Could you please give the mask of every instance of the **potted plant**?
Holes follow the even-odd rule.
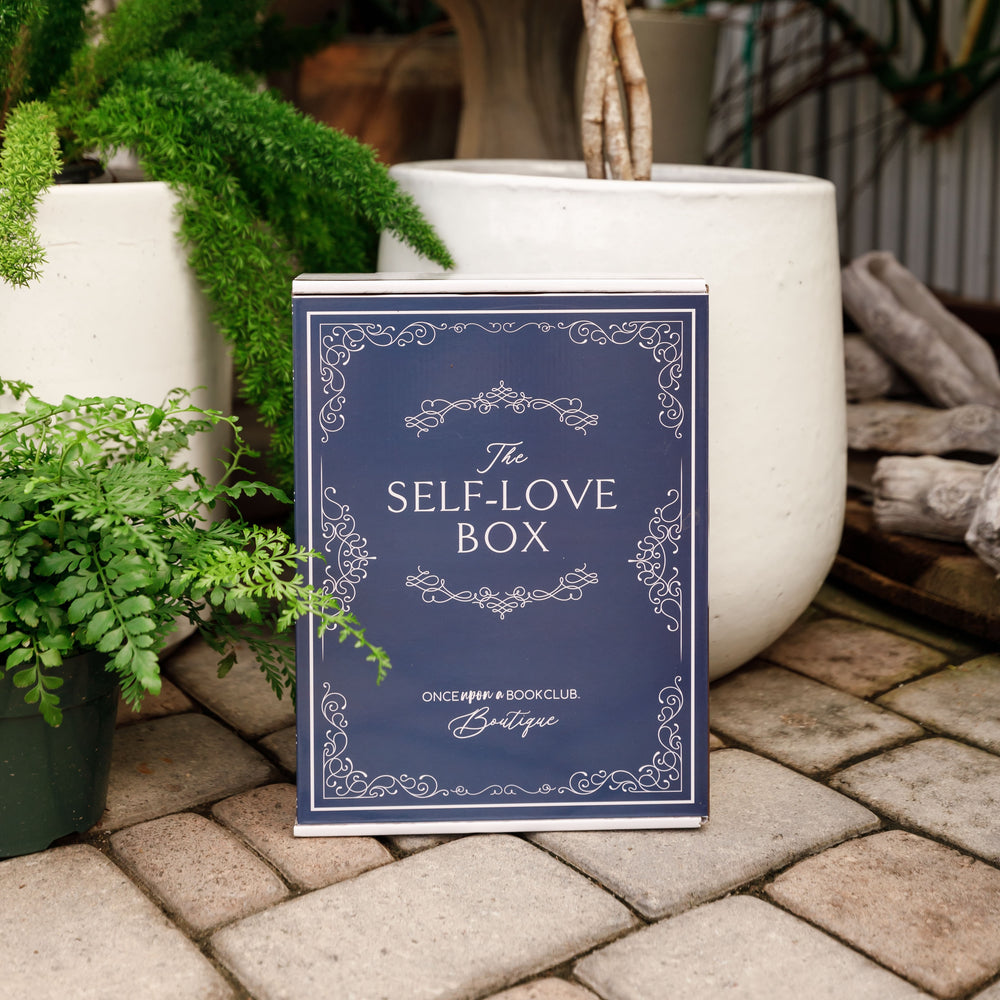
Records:
[[[158,406],[118,397],[66,398],[56,405],[39,400],[24,383],[0,380],[0,388],[20,400],[17,411],[0,414],[0,833],[0,856],[42,849],[58,836],[91,827],[103,812],[118,689],[132,707],[160,689],[159,652],[178,618],[186,619],[220,656],[220,676],[234,663],[234,642],[247,641],[277,695],[295,690],[293,646],[277,638],[303,616],[364,648],[381,681],[390,662],[332,597],[305,584],[296,567],[306,555],[282,530],[249,525],[237,519],[205,519],[204,513],[255,491],[276,489],[257,483],[235,480],[246,452],[235,419],[195,407],[179,389]],[[231,457],[218,484],[178,460],[190,438],[226,424],[236,438]]]
[[[709,430],[710,527],[709,532],[710,673],[715,678],[745,662],[780,635],[806,607],[825,578],[838,548],[845,500],[845,446],[840,273],[833,185],[825,181],[779,173],[669,164],[653,165],[650,181],[603,179],[605,165],[621,158],[634,178],[646,175],[650,143],[602,137],[600,126],[608,120],[629,118],[603,99],[618,92],[609,42],[628,45],[624,4],[609,0],[584,0],[593,73],[585,89],[581,127],[590,165],[560,160],[455,160],[396,165],[389,172],[416,201],[454,255],[457,273],[635,274],[639,275],[698,274],[710,287]],[[382,240],[378,267],[387,271],[411,271],[420,266],[413,253],[388,234]],[[625,88],[641,99],[643,88],[628,52],[618,49],[618,61],[628,75]]]
[[[0,186],[25,193],[0,214],[0,274],[17,285],[37,275],[48,229],[33,240],[31,211],[37,204],[39,225],[56,226],[82,196],[67,188],[45,191],[53,175],[53,138],[65,163],[90,150],[132,149],[158,189],[159,209],[169,224],[176,205],[185,255],[147,241],[148,209],[135,204],[135,185],[100,185],[86,192],[90,215],[80,228],[107,231],[122,253],[118,263],[97,260],[87,246],[71,264],[62,257],[36,288],[11,292],[4,311],[25,330],[45,328],[66,338],[54,348],[26,335],[10,345],[6,360],[35,379],[45,362],[61,355],[73,358],[74,377],[86,370],[98,378],[110,355],[134,369],[134,346],[152,343],[160,350],[145,366],[171,373],[169,385],[198,385],[209,380],[175,369],[182,312],[207,312],[168,291],[154,290],[152,274],[164,261],[183,278],[192,270],[210,303],[207,311],[231,351],[242,393],[273,431],[273,454],[282,482],[291,484],[291,339],[288,300],[291,277],[303,270],[371,270],[378,231],[387,227],[443,265],[449,256],[407,196],[400,193],[368,147],[303,115],[256,84],[277,32],[273,21],[263,17],[264,1],[124,0],[107,16],[89,18],[84,0],[27,0],[0,30],[0,85],[4,163]],[[125,200],[130,230],[118,232],[109,220],[113,201]],[[57,284],[68,294],[67,304],[46,323],[40,310],[50,308]],[[186,351],[193,360],[211,352],[203,331]],[[85,296],[105,309],[88,322],[82,306]],[[107,395],[120,394],[123,376],[111,376]],[[115,322],[118,340],[97,341]],[[54,239],[63,246],[80,241],[75,233]],[[144,391],[141,398],[159,398],[164,388]],[[95,391],[86,386],[72,389],[79,396]]]

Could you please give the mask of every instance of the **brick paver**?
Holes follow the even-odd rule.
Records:
[[[161,677],[161,694],[155,697],[151,696],[144,698],[138,712],[134,711],[124,700],[120,701],[118,708],[117,723],[120,726],[182,712],[191,711],[194,707],[192,700],[166,678]]]
[[[1000,970],[1000,871],[938,843],[901,831],[890,831],[851,841],[804,861],[777,877],[767,891],[771,898],[849,942],[898,973],[943,998],[959,996],[992,979]]]
[[[437,834],[427,835],[394,835],[386,838],[399,853],[408,854],[435,847],[452,840],[457,839],[457,835]]]
[[[832,770],[853,758],[921,736],[923,732],[915,723],[839,690],[779,667],[760,664],[740,670],[712,688],[710,704],[711,725],[723,738],[737,741],[806,773],[816,775]]]
[[[99,827],[72,844],[0,863],[0,1000],[134,1000],[270,1000],[328,996],[343,1000],[658,1000],[662,997],[759,1000],[910,1000],[923,994],[915,982],[945,998],[1000,1000],[1000,658],[972,640],[871,608],[850,595],[826,587],[811,610],[757,664],[736,672],[712,688],[711,820],[700,830],[322,838],[293,838],[295,738],[289,703],[278,703],[251,664],[221,682],[194,640],[164,659],[179,658],[185,692],[171,685],[117,733],[108,811]]]
[[[290,880],[303,888],[316,889],[354,876],[393,860],[388,851],[372,837],[297,838],[293,836],[296,803],[295,786],[288,784],[270,784],[217,803],[212,809],[213,817],[240,834],[257,851],[266,858]]]
[[[597,879],[651,920],[673,914],[760,877],[804,855],[875,828],[879,821],[869,810],[815,782],[780,765],[741,750],[723,749],[711,754],[711,813],[709,823],[699,830],[580,832],[531,834],[531,839]]]
[[[258,746],[273,757],[279,765],[292,775],[296,775],[297,765],[297,749],[296,730],[294,725],[270,734],[259,741]]]
[[[203,816],[191,813],[180,813],[134,826],[115,834],[111,839],[113,850],[163,903],[169,911],[182,919],[197,933],[202,933],[229,921],[250,915],[289,896],[289,889],[269,867],[227,831]]]
[[[905,826],[919,829],[978,855],[995,864],[1000,862],[1000,757],[945,739],[933,738],[895,750],[855,765],[835,776],[832,784],[846,793],[863,801],[876,811]]]
[[[106,810],[98,829],[113,830],[199,805],[268,781],[276,775],[274,769],[263,757],[218,723],[201,714],[181,714],[123,727],[116,731]]]
[[[726,996],[744,1000],[899,1000],[913,1000],[927,995],[863,956],[793,916],[761,900],[746,896],[734,896],[697,908],[626,937],[583,959],[574,967],[574,974],[606,1000],[717,1000]]]
[[[164,668],[178,685],[247,738],[259,737],[293,725],[295,720],[294,704],[286,695],[279,701],[245,643],[237,646],[237,662],[223,679],[218,677],[218,656],[200,639],[192,639],[167,661]]]
[[[136,1000],[180,1000],[226,1000],[234,995],[225,980],[201,953],[112,862],[91,846],[74,845],[0,862],[0,995],[11,1000]]]
[[[954,662],[961,662],[983,652],[984,644],[945,626],[937,626],[926,619],[920,619],[827,582],[814,599],[814,605],[832,614],[867,623],[904,636],[942,651]]]
[[[761,654],[762,659],[798,672],[862,698],[870,697],[945,665],[948,659],[943,652],[899,635],[859,622],[836,618],[808,622],[794,628]]]
[[[938,672],[922,680],[913,682],[886,694],[878,701],[885,707],[910,717],[936,730],[978,745],[995,753],[1000,753],[1000,656],[990,655],[969,661],[960,666]]]
[[[637,921],[622,904],[577,872],[517,837],[490,835],[464,838],[411,856],[353,879],[287,902],[215,933],[212,948],[258,1000],[315,996],[373,998],[389,1000],[462,1000],[496,991],[558,964],[635,926]]]

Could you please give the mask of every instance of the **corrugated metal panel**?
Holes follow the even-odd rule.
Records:
[[[813,72],[818,83],[822,83],[824,46],[838,36],[816,13],[791,2],[765,5],[764,26],[754,26],[754,8],[730,9],[720,39],[716,83],[716,99],[709,141],[710,162],[816,174],[836,183],[843,257],[847,259],[872,249],[890,250],[921,279],[934,287],[979,299],[1000,298],[1000,199],[996,190],[1000,164],[1000,87],[983,96],[966,118],[946,134],[929,137],[925,130],[908,122],[876,84],[867,77],[815,87],[807,97],[767,115],[768,124],[750,140],[744,136],[750,97],[755,112],[774,107],[784,89],[804,72]],[[886,5],[875,5],[869,0],[852,0],[848,5],[874,31],[887,31]],[[948,38],[954,52],[961,29],[961,4],[948,4]],[[917,39],[903,36],[902,50],[915,61]],[[751,61],[756,73],[749,92],[747,68]],[[759,72],[763,65],[770,66],[763,82]],[[768,28],[768,18],[781,22]]]

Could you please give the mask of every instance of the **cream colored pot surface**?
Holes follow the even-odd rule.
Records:
[[[189,267],[185,250],[177,240],[176,198],[166,185],[155,181],[56,186],[43,195],[37,217],[37,229],[47,257],[40,280],[21,290],[0,286],[0,328],[3,376],[32,382],[39,397],[56,402],[64,395],[121,395],[156,404],[173,388],[197,389],[196,403],[229,412],[231,408],[231,366],[226,345],[209,321],[206,302]],[[193,444],[192,459],[207,472],[214,471],[219,442],[207,440]]]
[[[709,451],[710,505],[709,553],[710,673],[716,678],[747,661],[778,637],[808,605],[828,572],[840,538],[845,492],[845,432],[841,304],[834,190],[829,182],[797,175],[695,166],[656,166],[651,182],[588,181],[581,164],[555,161],[471,160],[405,164],[391,168],[394,177],[416,200],[454,255],[459,273],[700,275],[710,287]],[[379,271],[427,271],[430,266],[392,238],[382,238]]]

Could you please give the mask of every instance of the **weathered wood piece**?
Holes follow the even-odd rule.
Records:
[[[582,7],[587,31],[588,47],[581,113],[581,142],[588,178],[600,178],[604,177],[605,137],[608,109],[605,98],[611,91],[609,83],[614,74],[612,48],[614,20],[614,0],[583,0]],[[620,155],[622,141],[613,139],[609,142],[616,155]]]
[[[635,180],[650,180],[653,155],[652,115],[650,94],[634,33],[628,17],[624,0],[619,0],[616,10],[614,28],[614,43],[625,93],[629,120],[631,162]]]
[[[882,400],[847,405],[848,444],[853,449],[916,455],[940,455],[956,451],[980,452],[994,457],[1000,455],[1000,409],[979,404],[970,404],[945,410],[899,401]]]
[[[873,512],[876,525],[884,532],[910,534],[950,541],[960,541],[965,538],[982,494],[984,481],[990,466],[926,456],[917,457],[891,456],[878,460],[873,478],[874,496]]]
[[[989,470],[985,477],[981,492],[981,499],[974,513],[965,537],[966,544],[995,572],[1000,573],[1000,462],[996,462]]]
[[[650,180],[652,164],[652,116],[648,87],[624,0],[581,0],[587,31],[588,49],[581,112],[581,139],[588,178],[604,177],[606,158],[614,179]],[[622,95],[617,82],[621,73],[627,116],[622,107]]]
[[[628,180],[635,180],[630,150],[628,146],[627,130],[620,100],[616,70],[611,64],[608,70],[603,102],[603,120],[605,156],[613,179]],[[602,174],[588,173],[588,176],[603,176],[603,163],[600,167]]]
[[[913,385],[900,370],[874,348],[863,335],[853,333],[844,335],[845,381],[846,395],[848,402],[859,402],[893,396],[908,395],[915,391]]]
[[[877,349],[897,364],[932,401],[943,408],[978,402],[1000,407],[1000,374],[995,357],[985,340],[945,309],[935,297],[888,252],[873,252],[859,257],[844,269],[842,276],[843,295],[845,307]]]

